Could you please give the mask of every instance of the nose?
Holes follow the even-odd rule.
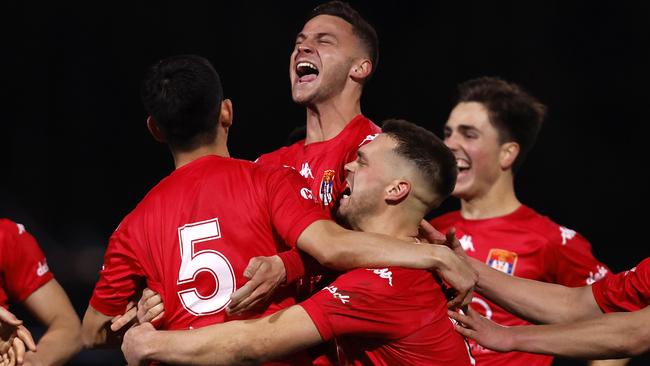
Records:
[[[312,53],[313,51],[313,47],[310,42],[309,40],[303,40],[299,45],[298,43],[297,47],[298,52],[308,53]]]
[[[445,137],[443,141],[446,146],[451,150],[454,151],[458,149],[459,145],[459,143],[456,134],[452,132],[453,133],[450,133]]]
[[[354,166],[356,163],[356,161],[353,161],[346,164],[345,164],[344,168],[346,172],[347,173],[349,174],[354,172]]]

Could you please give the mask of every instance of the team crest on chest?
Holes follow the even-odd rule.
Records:
[[[332,201],[332,194],[335,174],[335,170],[324,170],[323,177],[321,183],[319,192],[319,196],[324,207],[325,206],[329,206]]]
[[[488,266],[495,269],[500,271],[509,275],[513,275],[515,270],[516,265],[518,256],[517,253],[501,249],[490,249],[486,262]]]

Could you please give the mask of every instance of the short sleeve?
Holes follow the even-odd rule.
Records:
[[[144,273],[138,261],[128,233],[128,225],[123,222],[111,237],[106,251],[102,268],[100,272],[100,277],[96,285],[90,301],[91,306],[103,314],[109,316],[113,316],[123,314],[130,299],[135,294],[144,278]]]
[[[572,230],[559,226],[556,238],[554,236],[547,249],[545,261],[550,268],[548,275],[552,277],[548,279],[548,281],[571,287],[577,287],[590,285],[603,278],[609,271],[607,266],[595,258],[591,250],[591,245],[584,237]]]
[[[634,311],[642,309],[650,304],[650,258],[645,258],[638,266],[631,270],[617,274],[613,274],[606,277],[592,286],[592,292],[597,303],[603,312],[611,312]]]
[[[393,280],[391,271],[387,269],[358,269],[342,275],[334,282],[300,304],[310,316],[325,341],[348,334],[369,335],[380,338],[393,339],[400,338],[432,320],[418,313],[425,305],[417,301],[410,301],[405,297],[400,296],[401,289],[391,286],[389,280]],[[408,282],[402,284],[409,286]]]
[[[272,173],[269,175],[266,186],[266,194],[268,198],[270,214],[273,226],[279,235],[285,242],[288,246],[295,247],[299,236],[309,225],[318,220],[328,220],[329,216],[322,210],[314,200],[313,192],[308,188],[308,182],[294,170],[290,168],[274,168]]]
[[[3,247],[2,270],[4,278],[5,289],[9,297],[12,301],[20,303],[27,299],[30,295],[53,278],[53,276],[49,269],[45,256],[34,237],[30,233],[26,231],[23,225],[7,220],[3,220],[0,227],[4,232],[2,233]]]

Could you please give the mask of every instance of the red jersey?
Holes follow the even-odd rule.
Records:
[[[34,292],[54,278],[49,269],[44,255],[33,236],[28,233],[22,225],[7,219],[0,219],[0,306],[8,308],[8,301],[19,303],[24,301]]]
[[[371,121],[362,115],[358,115],[350,121],[338,135],[330,140],[305,144],[304,140],[299,141],[290,146],[281,148],[277,150],[259,157],[255,162],[260,163],[291,167],[299,171],[302,176],[306,178],[313,193],[313,197],[328,213],[333,206],[340,198],[342,192],[345,188],[345,171],[344,166],[348,163],[355,160],[358,148],[366,142],[370,141],[380,133],[381,129]],[[281,256],[285,266],[288,283],[306,274],[296,251]]]
[[[335,338],[341,350],[339,359],[340,365],[427,365],[466,366],[471,364],[468,348],[462,336],[454,330],[452,322],[447,316],[446,299],[437,280],[427,271],[393,267],[380,269],[357,269],[341,275],[331,284],[300,304],[308,313],[324,341]]]
[[[526,206],[522,205],[512,213],[501,217],[478,220],[468,220],[463,218],[458,210],[431,220],[433,226],[444,233],[451,227],[455,227],[457,236],[467,254],[509,275],[573,287],[589,285],[602,278],[608,271],[606,266],[594,258],[589,242],[579,234],[572,230],[557,224]],[[470,340],[472,351],[479,365],[524,365],[531,366],[552,364],[552,357],[518,352],[498,353],[484,348]],[[529,323],[511,314],[479,295],[475,295],[472,302],[472,308],[481,314],[501,325],[509,326],[524,325]]]
[[[152,189],[130,214],[125,217],[110,239],[100,277],[90,302],[92,306],[103,314],[111,316],[123,313],[129,300],[140,286],[140,281],[146,279],[147,285],[160,294],[165,305],[165,315],[160,327],[167,329],[188,329],[226,321],[235,318],[226,316],[224,310],[232,293],[247,281],[242,275],[251,257],[273,255],[294,245],[301,232],[313,222],[327,217],[314,202],[303,178],[291,169],[281,169],[254,164],[250,162],[211,155],[195,160],[177,169]],[[286,288],[276,293],[266,308],[242,316],[247,318],[270,314],[295,303],[291,292]]]
[[[636,311],[644,308],[650,304],[650,257],[645,259],[633,269],[614,275],[610,275],[606,277],[601,281],[596,282],[592,287],[592,292],[597,303],[603,312],[613,312]]]

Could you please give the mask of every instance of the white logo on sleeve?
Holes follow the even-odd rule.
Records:
[[[350,302],[350,297],[347,295],[343,295],[338,292],[338,288],[334,286],[327,286],[322,290],[326,290],[332,294],[335,299],[339,299],[343,304]]]
[[[306,163],[302,163],[300,172],[299,173],[305,178],[314,178],[310,167],[309,166],[308,162],[304,162]]]
[[[570,240],[574,238],[576,234],[576,231],[567,228],[560,225],[559,229],[561,234],[562,240],[562,245],[566,245],[568,239],[569,240]]]
[[[45,259],[44,258],[43,263],[39,262],[38,263],[37,271],[36,272],[39,277],[40,277],[46,274],[49,270],[49,268]]]
[[[17,223],[18,233],[19,235],[23,234],[26,230],[23,224]]]
[[[459,240],[460,244],[464,251],[468,251],[475,252],[475,249],[472,241],[472,237],[468,235],[463,235]]]
[[[379,134],[378,132],[377,134],[373,134],[367,135],[364,139],[359,145],[360,146],[364,145],[367,142],[373,141]]]
[[[302,188],[300,191],[301,196],[305,199],[308,200],[313,200],[313,195],[311,190],[307,188]]]
[[[366,269],[370,271],[371,271],[375,274],[379,275],[379,277],[383,279],[387,279],[390,286],[392,287],[392,272],[387,268],[383,268],[381,269]]]
[[[586,280],[586,285],[591,285],[596,282],[604,278],[608,271],[605,267],[598,265],[597,266],[597,272],[589,272],[589,276]]]

